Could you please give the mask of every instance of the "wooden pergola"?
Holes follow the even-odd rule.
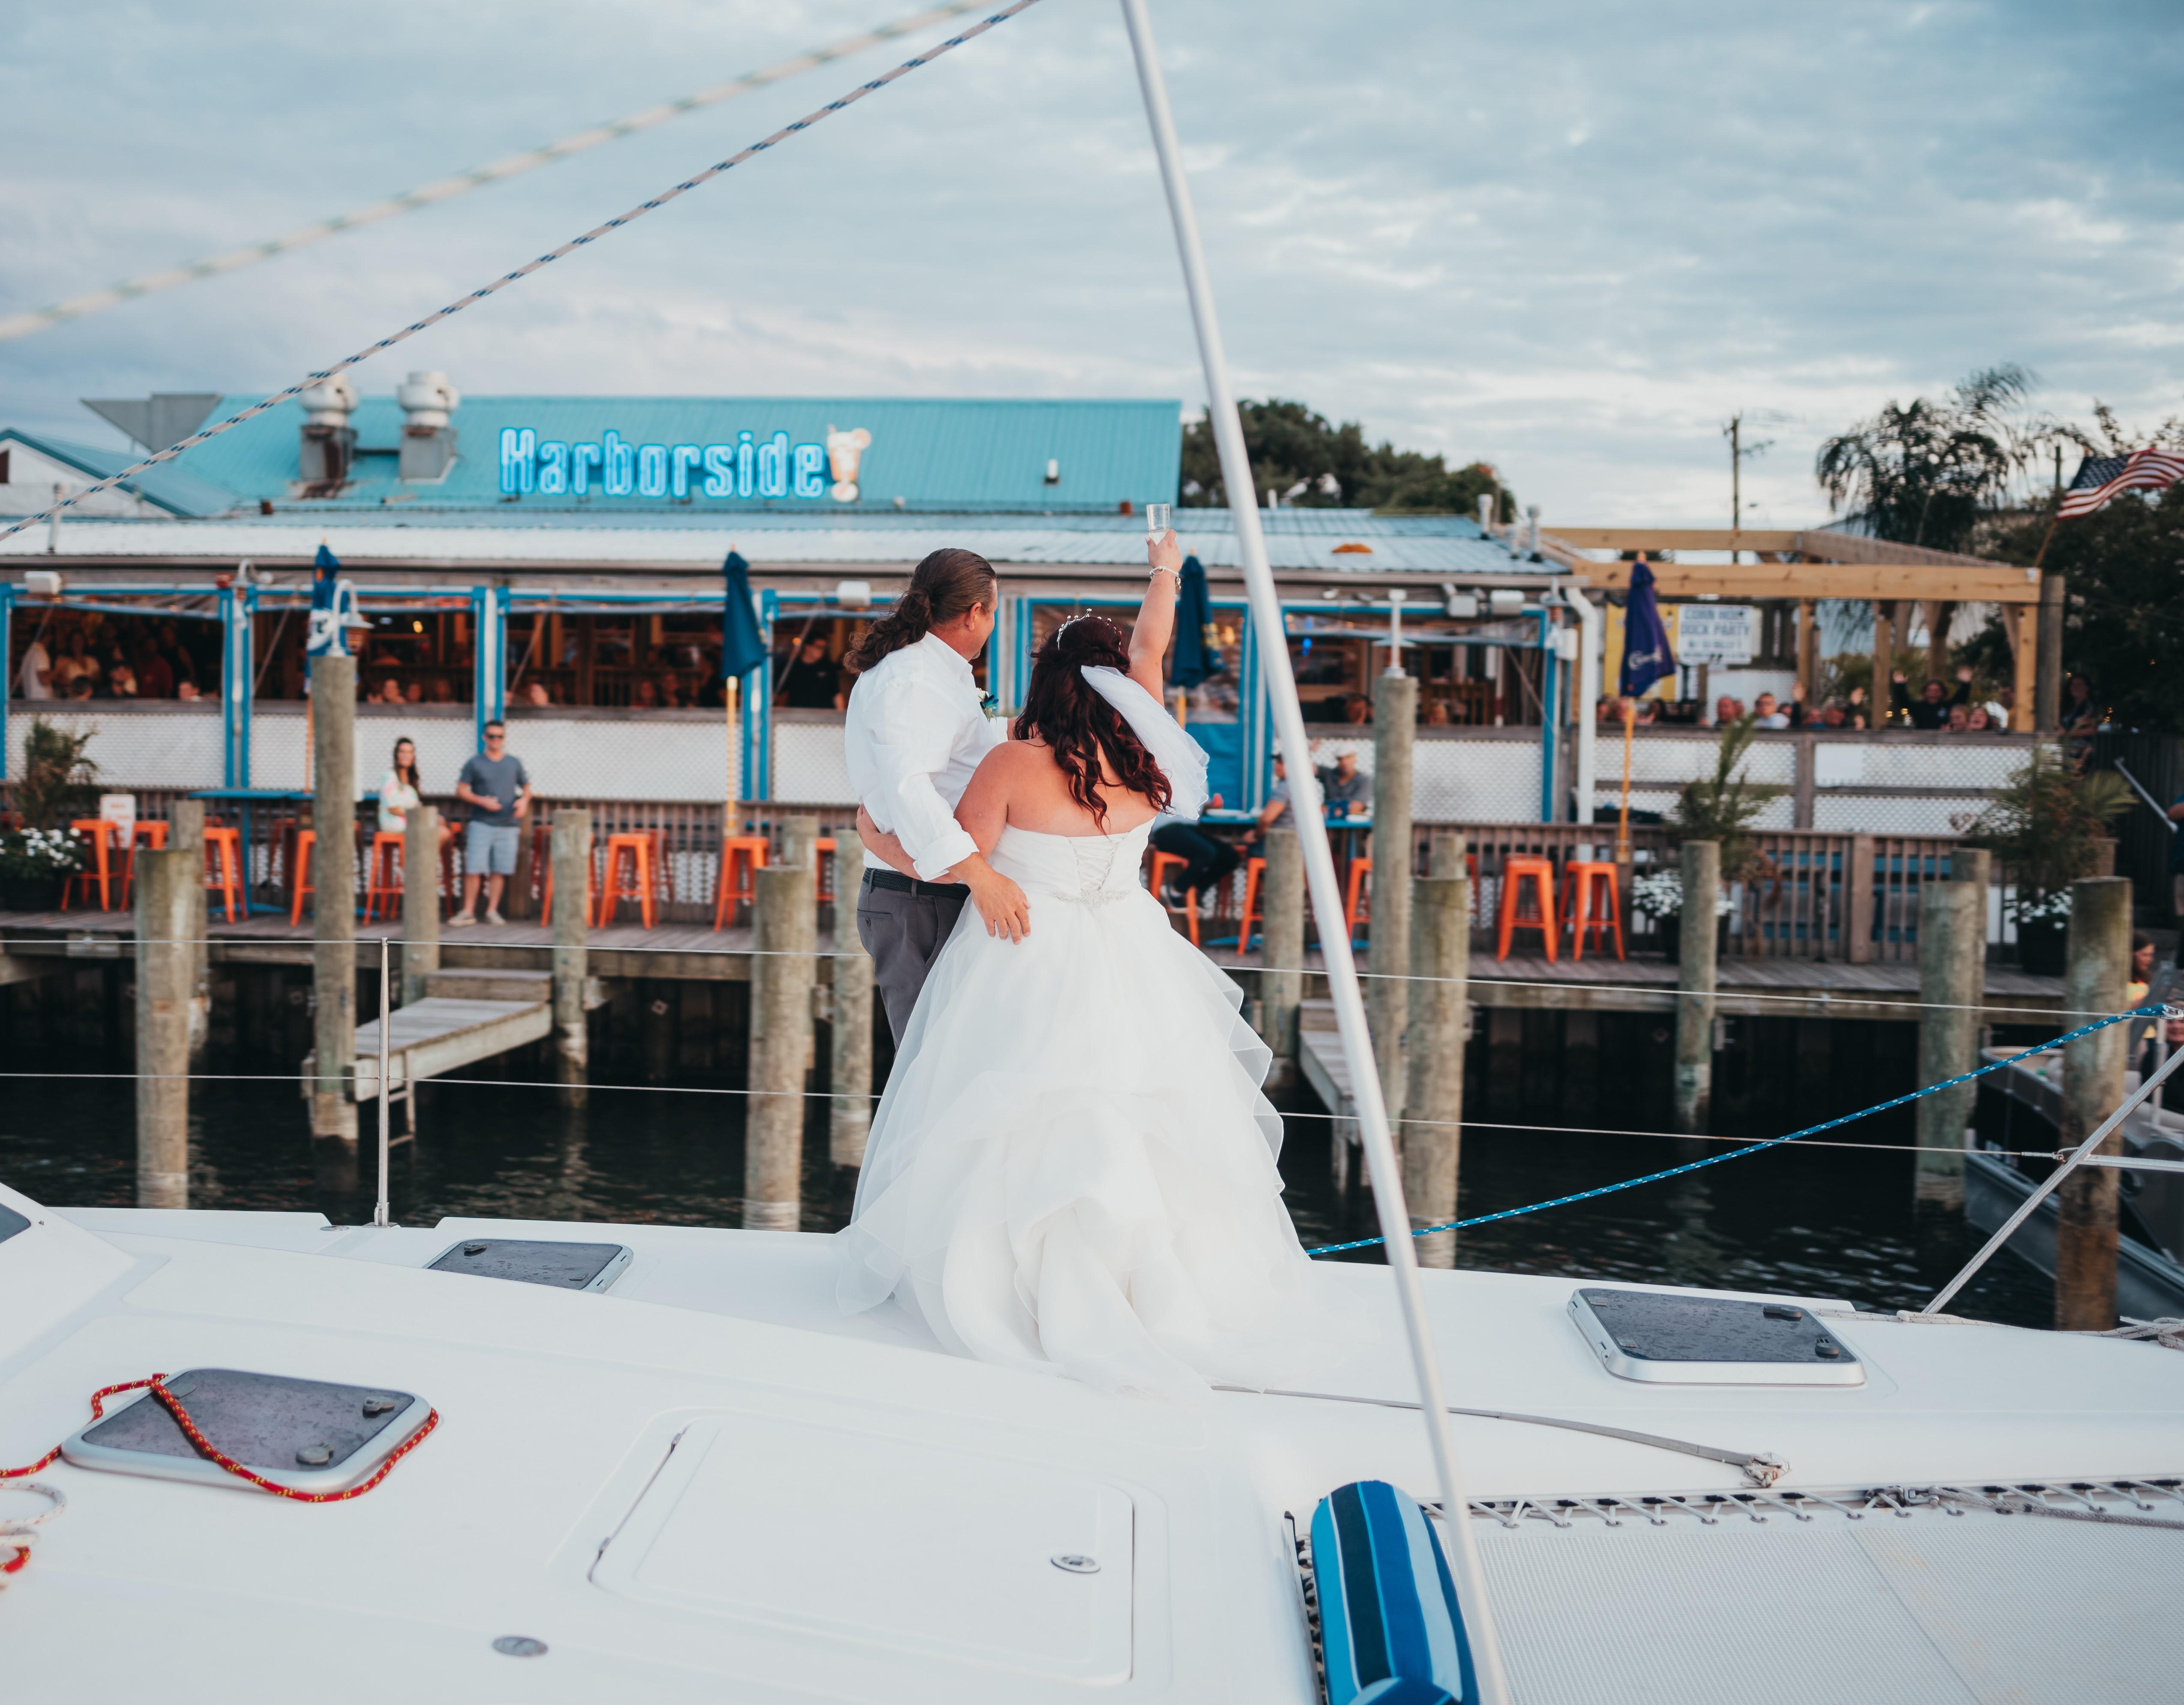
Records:
[[[1632,562],[1594,558],[1588,551],[1643,552],[1663,597],[1795,602],[1798,607],[1798,674],[1808,685],[1814,680],[1818,662],[1814,605],[1825,598],[1869,602],[1875,611],[1874,703],[1884,704],[1897,632],[1908,630],[1908,604],[1919,604],[1929,640],[1929,674],[1946,665],[1945,639],[1955,606],[1969,602],[1998,606],[2013,655],[2014,731],[2034,730],[2041,575],[2034,569],[1825,530],[1785,530],[1561,527],[1541,531],[1540,550],[1589,585],[1614,591],[1629,586]],[[1727,562],[1659,561],[1662,553],[1727,553]]]

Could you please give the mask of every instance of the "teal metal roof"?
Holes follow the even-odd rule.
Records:
[[[175,515],[192,518],[221,515],[237,507],[237,495],[208,481],[178,459],[149,469],[124,482],[121,488]],[[0,432],[0,440],[20,442],[54,460],[74,468],[94,480],[108,478],[142,458],[135,450],[118,451],[88,446],[46,435],[8,429]]]
[[[460,454],[447,478],[437,483],[399,481],[396,462],[404,416],[392,397],[365,398],[353,418],[359,451],[351,485],[335,498],[309,503],[295,496],[303,410],[294,403],[281,405],[185,454],[178,464],[196,480],[233,493],[248,506],[268,499],[287,509],[489,510],[505,519],[526,512],[577,511],[592,514],[701,514],[727,519],[739,512],[980,511],[1115,512],[1121,503],[1174,502],[1178,481],[1181,406],[1176,400],[1001,400],[774,397],[467,397],[452,415]],[[837,501],[828,477],[816,497],[708,497],[696,473],[688,497],[607,495],[594,471],[588,496],[504,492],[499,457],[503,430],[530,430],[536,443],[601,444],[610,430],[629,446],[737,446],[746,430],[759,446],[785,432],[791,445],[826,444],[830,429],[871,435],[861,455],[854,501]],[[259,399],[250,395],[225,397],[211,419],[235,414]],[[1047,484],[1049,462],[1057,464],[1059,480]]]

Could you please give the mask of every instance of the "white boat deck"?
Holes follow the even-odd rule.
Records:
[[[1138,1399],[948,1357],[901,1314],[840,1315],[826,1237],[688,1228],[449,1219],[431,1228],[337,1229],[313,1215],[44,1209],[0,1191],[37,1223],[0,1247],[0,1463],[27,1462],[83,1424],[91,1390],[157,1370],[221,1366],[395,1386],[434,1403],[441,1426],[373,1493],[331,1508],[64,1465],[46,1473],[71,1505],[0,1605],[12,1688],[27,1698],[123,1697],[158,1652],[162,1693],[179,1700],[271,1697],[304,1675],[314,1699],[1045,1701],[1086,1697],[1310,1702],[1317,1694],[1281,1520],[1346,1481],[1379,1477],[1429,1496],[1429,1464],[1412,1389],[1384,1270],[1331,1264],[1321,1278],[1365,1323],[1338,1360],[1299,1379],[1316,1397],[1218,1392],[1195,1407]],[[2138,1525],[1925,1509],[1856,1520],[1836,1507],[1737,1506],[1709,1525],[1693,1514],[1502,1521],[1516,1501],[1748,1491],[1734,1466],[1652,1447],[1505,1420],[1455,1420],[1475,1518],[1517,1701],[2132,1701],[2165,1697],[2184,1652],[2172,1608],[2184,1567],[2184,1508]],[[1910,1325],[1807,1297],[1868,1367],[1863,1388],[1655,1386],[1610,1376],[1565,1315],[1572,1280],[1467,1272],[1422,1275],[1451,1404],[1576,1419],[1778,1456],[1790,1466],[1776,1491],[2149,1479],[2184,1472],[2184,1357],[2156,1347],[1974,1325]],[[421,1269],[452,1244],[482,1235],[626,1243],[635,1257],[609,1292],[590,1296]],[[512,1634],[547,1642],[543,1658],[501,1657],[490,1642]],[[1097,1557],[1097,1574],[1057,1571],[1056,1553]]]

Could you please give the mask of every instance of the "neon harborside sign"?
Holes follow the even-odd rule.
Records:
[[[634,444],[609,429],[596,443],[539,440],[532,428],[504,428],[499,434],[499,489],[504,495],[584,496],[595,492],[610,497],[816,500],[828,497],[844,503],[857,501],[861,455],[872,439],[864,428],[842,431],[829,425],[825,442],[792,443],[786,430],[760,441],[747,429],[732,443]]]

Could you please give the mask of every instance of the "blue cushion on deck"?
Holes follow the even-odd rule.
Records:
[[[1451,1575],[1436,1535],[1420,1505],[1390,1485],[1373,1480],[1341,1486],[1319,1503],[1311,1523],[1312,1562],[1319,1605],[1329,1705],[1459,1705],[1477,1697],[1473,1663]]]

